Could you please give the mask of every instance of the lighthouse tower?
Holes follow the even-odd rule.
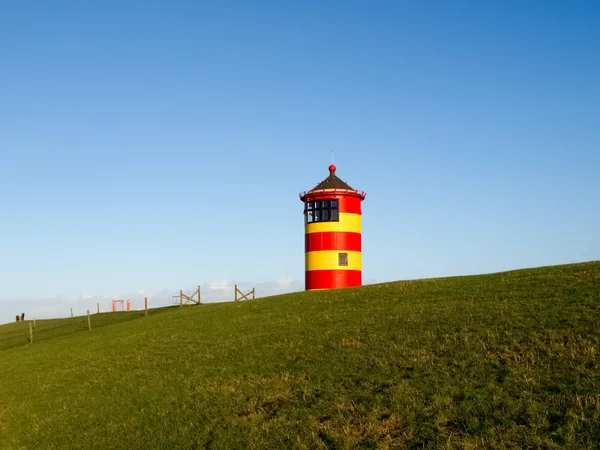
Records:
[[[333,164],[329,166],[329,176],[311,190],[300,194],[300,199],[305,205],[304,211],[305,233],[305,290],[349,287],[362,285],[361,238],[361,203],[367,195],[352,188],[336,176],[336,168]]]

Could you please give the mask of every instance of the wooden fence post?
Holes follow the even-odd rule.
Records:
[[[149,315],[148,314],[148,306],[147,297],[145,297],[145,316]]]
[[[30,322],[29,327],[29,337],[30,343],[33,343],[33,334],[32,325]]]
[[[97,304],[97,314],[101,313],[100,312],[100,306],[98,302]]]
[[[90,312],[91,311],[87,310],[88,325],[88,329],[91,330],[91,323]]]
[[[33,328],[37,327],[36,326],[36,320],[34,317],[33,322]]]
[[[255,297],[255,288],[253,288],[252,293],[252,298],[254,301]]]
[[[237,294],[238,290],[237,285],[238,284],[234,285],[235,290],[234,297],[234,301],[236,302],[238,301]]]
[[[75,317],[73,315],[73,310],[74,309],[70,308],[71,318]]]
[[[200,295],[200,285],[198,285],[198,292],[197,290],[198,296],[198,304],[202,303],[201,302],[200,299],[201,298]]]
[[[183,294],[181,289],[180,292],[180,306],[183,306]]]

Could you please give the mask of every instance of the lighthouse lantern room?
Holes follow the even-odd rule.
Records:
[[[329,176],[311,190],[300,194],[300,199],[304,203],[305,239],[305,289],[310,290],[362,286],[361,234],[361,202],[365,199],[366,193],[354,189],[336,176],[336,168],[333,164],[329,166]]]

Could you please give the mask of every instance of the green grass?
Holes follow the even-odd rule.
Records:
[[[594,262],[477,276],[386,283],[351,289],[298,293],[233,304],[203,305],[159,310],[147,318],[138,313],[97,315],[98,326],[87,332],[84,320],[76,326],[67,319],[38,322],[33,344],[27,344],[27,323],[0,326],[0,449],[121,448],[125,449],[174,448],[479,448],[600,448],[600,262]]]
[[[88,331],[88,323],[87,316],[76,316],[73,318],[42,320],[27,320],[24,322],[16,322],[0,326],[0,350],[22,346],[29,342],[29,325],[35,323],[34,338],[35,343],[56,338],[62,336],[83,331]],[[144,315],[144,311],[131,311],[129,312],[103,313],[91,315],[91,322],[94,330],[108,325],[137,319]],[[153,315],[175,307],[162,307],[164,308],[149,309],[148,314]]]

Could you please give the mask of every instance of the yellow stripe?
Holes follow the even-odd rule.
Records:
[[[361,252],[352,251],[326,250],[324,251],[314,251],[305,253],[305,267],[307,271],[314,270],[361,270]],[[338,253],[348,253],[348,266],[338,266],[339,258]]]
[[[361,233],[361,218],[360,214],[350,213],[339,213],[339,222],[326,222],[306,223],[306,215],[305,218],[305,233],[324,232],[352,232]]]

